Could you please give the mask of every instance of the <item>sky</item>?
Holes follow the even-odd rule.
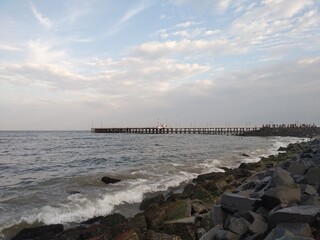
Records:
[[[320,0],[133,0],[0,0],[0,130],[88,130],[92,127],[147,127],[166,122],[170,127],[243,126],[257,126],[268,123],[307,123],[320,125]]]

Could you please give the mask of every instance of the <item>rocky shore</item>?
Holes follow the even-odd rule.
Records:
[[[130,218],[126,218],[118,213],[94,218],[81,223],[75,228],[65,230],[61,224],[43,226],[29,229],[25,229],[12,238],[13,240],[30,239],[79,240],[83,239],[100,240],[164,240],[197,239],[203,240],[244,239],[249,240],[270,239],[320,239],[320,200],[319,196],[320,188],[320,140],[316,139],[311,141],[288,145],[287,148],[282,148],[277,156],[270,156],[255,163],[243,163],[237,168],[233,169],[223,168],[224,172],[216,172],[200,175],[179,191],[172,192],[165,196],[159,195],[144,200],[140,206],[141,212]]]

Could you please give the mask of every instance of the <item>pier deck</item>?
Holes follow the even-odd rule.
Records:
[[[191,128],[172,128],[168,127],[164,128],[152,127],[145,127],[143,128],[93,128],[92,127],[91,132],[96,133],[115,133],[148,134],[203,134],[226,135],[240,135],[246,133],[244,132],[252,131],[256,131],[260,129],[260,127],[221,127],[195,128],[197,127]]]

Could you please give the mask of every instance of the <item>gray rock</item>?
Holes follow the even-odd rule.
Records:
[[[249,229],[249,227],[250,223],[248,221],[241,217],[242,218],[238,218],[232,217],[230,221],[230,223],[228,227],[229,230],[238,235],[241,236],[246,233]]]
[[[302,193],[310,195],[317,195],[317,190],[313,187],[307,184],[308,185],[305,185],[301,187]]]
[[[301,205],[307,205],[320,206],[320,197],[318,196],[312,196],[308,195],[304,194],[306,195],[302,195]]]
[[[282,222],[287,222],[300,223],[302,222],[311,224],[315,221],[317,214],[319,214],[320,210],[320,206],[301,205],[300,206],[296,206],[284,208],[276,211],[274,212],[270,212],[269,215],[269,225],[274,226]]]
[[[214,240],[238,240],[239,238],[239,236],[229,231],[225,230],[219,230],[216,234]]]
[[[312,232],[310,227],[309,224],[305,223],[279,223],[277,226],[277,228],[281,228],[286,229],[293,233],[296,236],[308,237],[312,237]]]
[[[257,234],[261,234],[266,232],[268,228],[268,226],[263,217],[258,214],[254,212],[250,211],[250,215],[253,217],[253,221],[249,226],[250,233],[251,232]]]
[[[282,228],[274,228],[268,235],[264,240],[273,240],[277,239],[286,240],[312,240],[313,238],[297,236],[293,235],[295,234],[286,229]]]
[[[213,205],[211,211],[213,221],[214,225],[214,226],[219,225],[223,225],[225,217],[225,215],[220,205]]]
[[[257,199],[249,198],[235,194],[231,193],[225,193],[222,195],[221,202],[221,207],[226,210],[232,212],[243,210],[245,211],[254,210],[255,206],[258,201]]]
[[[180,236],[183,239],[187,239],[194,240],[197,238],[196,233],[197,226],[196,226],[194,217],[190,217],[190,218],[179,219],[177,220],[166,222],[163,225],[163,229],[164,233],[174,235]]]
[[[318,185],[320,184],[320,166],[315,166],[317,167],[313,167],[309,169],[305,176],[306,179],[309,184]]]
[[[222,226],[218,225],[216,226],[203,235],[199,240],[212,240],[214,239],[216,235],[219,230],[222,230]]]
[[[161,194],[154,197],[148,198],[147,198],[143,200],[140,206],[140,210],[144,210],[153,205],[159,205],[163,203],[164,203],[165,200],[163,195]]]
[[[299,184],[307,184],[308,183],[306,178],[304,177],[306,176],[298,175],[294,175],[294,181]]]
[[[296,184],[289,187],[287,186],[279,186],[275,188],[269,188],[262,197],[262,205],[267,208],[271,209],[275,207],[280,204],[282,204],[299,203],[301,199],[301,193],[299,185]]]
[[[290,164],[287,170],[289,172],[293,175],[302,175],[306,172],[308,167],[306,161],[302,159],[298,161],[294,161],[290,162]]]
[[[204,237],[204,235],[206,232],[204,228],[198,228],[197,231],[197,238],[200,239],[203,235]]]
[[[272,187],[283,186],[290,186],[294,184],[294,181],[292,177],[291,177],[289,172],[285,170],[280,167],[276,167],[275,170],[274,174],[272,178],[270,186]]]

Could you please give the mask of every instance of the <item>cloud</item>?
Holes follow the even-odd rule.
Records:
[[[47,17],[42,14],[35,6],[31,1],[30,3],[31,9],[34,15],[41,25],[45,27],[46,29],[50,30],[53,26],[53,24],[51,20]]]
[[[3,50],[1,51],[6,51],[17,52],[22,51],[22,49],[18,47],[10,45],[4,44],[0,44],[0,51]]]

